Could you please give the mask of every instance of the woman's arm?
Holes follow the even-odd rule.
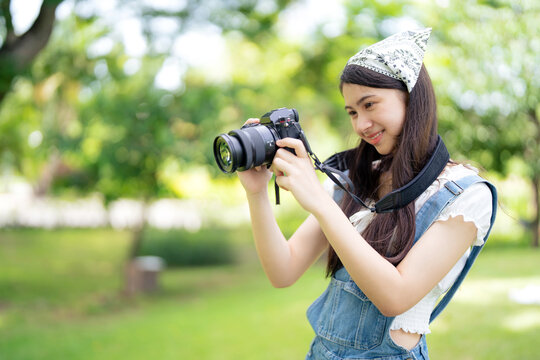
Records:
[[[435,222],[416,243],[399,265],[395,267],[374,250],[362,237],[352,225],[344,214],[332,209],[333,205],[329,202],[326,207],[322,207],[316,216],[324,233],[354,281],[385,316],[396,316],[406,311],[420,301],[444,277],[463,255],[476,237],[476,228],[473,223],[464,221],[462,216],[451,218],[443,222]]]
[[[299,140],[287,138],[279,141],[279,146],[287,146],[295,149],[297,156],[279,149],[273,163],[274,173],[284,173],[276,179],[281,187],[292,192],[299,203],[315,217],[328,242],[334,249],[354,281],[385,316],[394,316],[405,312],[425,296],[450,270],[472,243],[476,235],[476,228],[473,223],[464,221],[462,216],[453,217],[443,222],[439,221],[434,223],[417,242],[398,266],[394,266],[374,250],[352,225],[347,217],[317,181],[311,163],[303,145]]]
[[[295,283],[298,279],[318,258],[327,247],[328,243],[315,218],[311,214],[302,224],[288,241],[282,233],[273,215],[267,193],[248,196],[253,235],[259,259],[268,278],[274,287],[286,287]]]
[[[247,196],[252,224],[252,230],[258,255],[264,270],[271,283],[276,287],[284,287],[292,285],[322,253],[328,246],[326,239],[314,217],[310,215],[287,242],[274,217],[268,196],[268,182],[273,174],[264,166],[237,173]],[[259,122],[258,118],[247,119],[246,124]]]

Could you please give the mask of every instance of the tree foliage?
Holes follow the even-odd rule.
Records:
[[[216,179],[223,179],[214,163],[211,145],[215,135],[237,128],[247,119],[282,105],[299,109],[302,125],[321,158],[350,145],[345,140],[349,125],[337,86],[340,72],[348,58],[362,47],[405,28],[427,26],[434,28],[425,62],[434,81],[439,103],[439,128],[454,157],[472,160],[486,168],[504,175],[518,170],[538,188],[540,170],[539,75],[540,51],[539,6],[532,0],[512,0],[452,2],[394,1],[343,1],[340,14],[332,23],[330,13],[323,20],[313,17],[306,9],[304,1],[268,0],[209,1],[191,0],[172,8],[134,0],[119,0],[112,12],[132,15],[140,24],[145,41],[143,54],[133,55],[115,33],[115,23],[103,21],[104,14],[79,10],[86,7],[74,7],[71,15],[57,22],[47,47],[35,48],[40,54],[15,73],[0,76],[0,88],[12,90],[0,107],[0,160],[3,167],[11,169],[34,181],[38,192],[77,193],[100,192],[109,200],[119,197],[194,196],[182,183],[182,175],[199,169]],[[178,40],[181,35],[209,27],[223,40],[225,51],[220,53],[217,48],[207,52],[220,69],[189,64]],[[0,61],[7,61],[7,51],[25,36],[13,37],[8,0],[1,5],[0,23],[4,24]],[[156,86],[156,78],[169,63],[181,69],[177,88],[165,89]],[[301,39],[293,36],[306,22],[312,30]],[[90,50],[99,42],[110,44],[108,50],[96,53]],[[43,6],[56,7],[61,1],[44,1]],[[164,35],[160,25],[174,29]],[[10,67],[2,65],[0,72],[7,73]],[[91,9],[90,2],[76,1]],[[201,43],[201,47],[213,47],[211,43]]]
[[[531,225],[534,246],[538,246],[538,228],[540,220],[540,203],[537,198],[540,188],[540,99],[540,26],[540,6],[535,1],[480,1],[461,4],[451,2],[445,12],[433,10],[425,12],[436,21],[439,26],[436,35],[438,39],[436,56],[441,125],[445,139],[451,146],[455,154],[463,158],[474,160],[484,168],[505,176],[515,173],[530,180],[535,211],[532,216]]]

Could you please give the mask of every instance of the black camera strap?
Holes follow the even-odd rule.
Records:
[[[438,137],[435,149],[429,160],[420,172],[408,183],[402,187],[391,192],[384,197],[375,204],[376,212],[379,213],[390,212],[395,209],[399,209],[404,207],[419,197],[438,177],[442,173],[450,158],[448,151],[440,136]]]
[[[280,198],[279,187],[276,180],[277,180],[275,174],[273,176],[274,181],[275,195],[276,206],[280,204]]]
[[[450,158],[448,151],[440,136],[438,137],[435,149],[430,158],[422,170],[408,183],[402,187],[391,192],[385,196],[372,207],[368,206],[364,201],[354,194],[354,186],[348,176],[343,172],[346,168],[346,164],[342,156],[332,156],[326,162],[321,162],[311,150],[306,139],[302,131],[301,137],[306,147],[308,153],[314,162],[315,168],[326,174],[333,182],[347,193],[357,202],[372,212],[381,213],[386,213],[401,209],[420,196],[439,176],[446,166]],[[343,180],[339,180],[336,175]],[[342,183],[345,181],[347,186]],[[330,165],[338,167],[338,169]],[[276,184],[276,192],[278,188]]]

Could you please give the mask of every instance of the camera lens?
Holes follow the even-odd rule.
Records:
[[[276,148],[275,141],[279,138],[274,129],[260,124],[257,124],[229,132],[229,134],[223,134],[217,137],[214,141],[214,156],[218,165],[223,172],[227,173],[231,173],[235,171],[244,171],[254,167],[269,164],[272,160],[275,154]]]
[[[215,138],[214,143],[214,155],[216,162],[221,170],[226,173],[230,173],[235,172],[237,168],[243,157],[243,150],[238,139],[234,137],[230,136],[226,134],[223,134]]]
[[[220,142],[219,147],[219,152],[220,162],[228,167],[231,166],[232,162],[232,155],[228,145],[226,143]]]

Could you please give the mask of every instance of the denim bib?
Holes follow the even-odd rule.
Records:
[[[385,317],[367,297],[351,278],[346,269],[342,267],[333,275],[327,288],[323,293],[309,308],[307,312],[308,319],[316,334],[305,360],[320,359],[338,360],[345,359],[397,360],[416,359],[429,359],[424,335],[414,349],[408,350],[394,343],[390,336],[390,328],[394,317]],[[439,191],[429,198],[416,215],[416,223],[415,242],[419,239],[440,214],[443,209],[451,203],[469,186],[475,183],[482,182],[488,185],[492,193],[492,212],[490,228],[484,239],[484,244],[488,237],[494,222],[496,213],[497,195],[494,186],[477,175],[473,175],[454,181],[447,182]],[[447,304],[465,277],[483,246],[473,247],[464,267],[454,284],[432,312],[430,322],[438,315]],[[334,200],[338,201],[341,197],[343,191],[337,190],[334,194]]]

